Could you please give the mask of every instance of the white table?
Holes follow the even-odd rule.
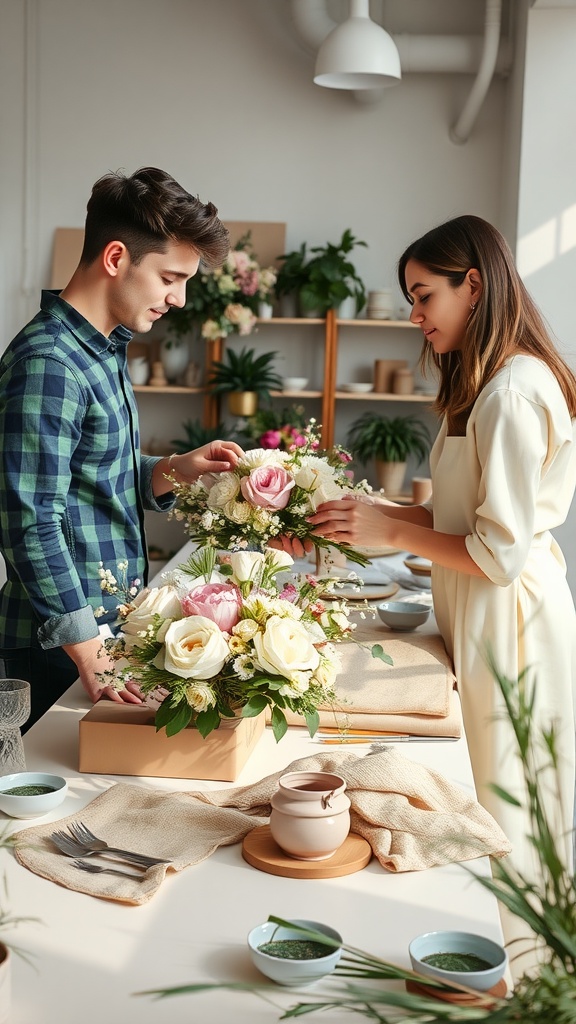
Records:
[[[10,909],[17,915],[40,917],[42,924],[22,924],[10,939],[35,955],[35,969],[15,958],[13,973],[13,1024],[159,1024],[188,1024],[199,1021],[215,1024],[273,1024],[300,996],[276,986],[267,1001],[250,994],[218,992],[172,997],[159,1003],[151,998],[132,995],[137,991],[203,980],[264,981],[248,959],[246,938],[249,928],[273,915],[314,919],[330,924],[342,933],[346,942],[408,967],[408,941],[418,933],[439,928],[473,929],[502,942],[497,905],[491,896],[459,864],[408,874],[387,874],[374,859],[361,873],[325,880],[296,880],[258,872],[243,860],[239,844],[219,850],[203,863],[167,877],[158,893],[143,907],[124,906],[73,892],[39,877],[18,864],[10,853],[1,851],[8,880]],[[78,811],[120,777],[80,775],[77,770],[78,722],[90,705],[79,683],[75,683],[60,701],[24,736],[28,769],[53,771],[66,777],[70,786],[66,801],[50,816],[53,820]],[[291,729],[278,746],[268,728],[234,786],[247,784],[286,766],[291,760],[319,750],[303,729]],[[473,786],[465,739],[454,742],[416,742],[398,745],[402,754],[440,771],[452,781],[471,791]],[[136,779],[136,783],[168,791],[225,788],[223,783],[165,779]],[[351,1023],[350,1015],[330,1013],[330,1024]],[[489,870],[486,859],[467,864],[479,873]],[[324,981],[301,991],[310,994],[326,988]],[[11,822],[12,832],[34,822]],[[355,745],[354,752],[360,755],[369,748]]]

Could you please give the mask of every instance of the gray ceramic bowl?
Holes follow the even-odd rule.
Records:
[[[377,610],[381,620],[392,629],[402,631],[408,631],[413,630],[426,622],[431,612],[431,607],[422,603],[395,601],[385,601],[377,605]]]
[[[496,985],[504,975],[507,965],[507,954],[503,947],[492,940],[478,934],[449,930],[426,933],[412,940],[409,947],[409,954],[413,970],[419,974],[430,977],[448,984],[455,983],[480,991],[487,991]],[[424,962],[423,957],[438,953],[465,953],[474,954],[488,962],[491,966],[485,970],[469,971],[446,970]]]
[[[341,956],[341,947],[334,948],[325,956],[314,959],[297,960],[268,955],[258,948],[265,943],[290,939],[302,939],[302,933],[268,921],[253,928],[248,935],[248,945],[252,961],[260,972],[280,985],[289,986],[301,986],[311,984],[333,971]],[[293,923],[324,934],[341,944],[342,938],[338,932],[326,925],[311,920],[294,919]]]
[[[20,772],[0,777],[0,811],[13,817],[23,819],[37,817],[48,813],[63,802],[67,794],[68,785],[65,779],[56,775],[40,772]],[[10,793],[6,790],[36,786],[51,787],[49,792],[33,795]]]

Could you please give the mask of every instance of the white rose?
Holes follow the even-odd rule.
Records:
[[[259,663],[264,671],[290,678],[295,672],[316,669],[321,658],[313,644],[310,634],[303,624],[295,619],[272,616],[267,622],[263,632],[256,634],[253,641]]]
[[[319,685],[325,690],[333,688],[337,675],[341,665],[338,659],[334,658],[322,658],[319,665],[314,673],[313,681]]]
[[[138,634],[143,634],[151,624],[154,616],[159,615],[164,619],[174,620],[182,618],[182,611],[177,589],[172,585],[167,585],[159,588],[145,589],[137,595],[132,603],[133,609],[124,621],[122,627],[127,649],[144,645],[144,637]]]
[[[216,697],[211,687],[204,683],[191,683],[186,690],[186,699],[188,704],[197,712],[202,712],[216,705]]]
[[[286,551],[270,548],[266,548],[265,554],[268,565],[272,568],[277,569],[275,568],[281,569],[288,568],[294,564],[294,560]]]
[[[310,682],[310,673],[300,672],[295,672],[290,678],[289,682],[283,685],[279,690],[280,695],[295,698],[302,696],[309,688]]]
[[[239,637],[242,641],[246,643],[253,639],[253,638],[259,630],[258,624],[252,619],[242,619],[234,626],[232,631],[234,635]]]
[[[154,665],[185,679],[209,679],[220,672],[229,656],[228,645],[218,626],[205,616],[194,615],[172,622],[166,632],[164,640],[164,647],[155,660]]]
[[[223,472],[219,477],[217,481],[210,488],[207,501],[208,507],[213,510],[223,509],[230,502],[234,500],[238,494],[240,489],[240,482],[237,476],[231,472]]]
[[[238,524],[243,524],[249,522],[253,511],[251,506],[246,502],[232,500],[224,506],[223,511],[227,518]]]
[[[240,583],[252,580],[258,575],[263,565],[265,556],[262,552],[246,551],[239,551],[230,553],[230,562],[235,579]]]
[[[337,482],[332,467],[316,456],[308,456],[301,467],[294,470],[295,484],[312,493],[307,495],[314,511],[323,502],[340,499],[347,492]]]

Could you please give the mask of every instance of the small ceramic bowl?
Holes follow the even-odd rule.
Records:
[[[65,779],[56,775],[40,772],[20,772],[0,777],[0,811],[13,817],[23,819],[32,818],[46,814],[62,803],[67,795],[68,785]],[[11,793],[7,791],[27,787],[50,787],[48,792],[35,794],[17,793]]]
[[[340,959],[342,951],[341,947],[331,948],[327,955],[318,958],[298,960],[273,956],[262,951],[259,947],[266,943],[294,939],[302,941],[303,937],[301,932],[268,921],[253,928],[248,935],[248,945],[252,961],[260,972],[282,986],[302,986],[310,984],[331,973]],[[294,919],[293,923],[321,933],[340,943],[342,939],[341,935],[330,927],[315,921]]]
[[[308,383],[308,378],[300,377],[285,377],[283,380],[283,389],[288,391],[293,390],[295,391],[304,389]]]
[[[430,977],[448,984],[455,983],[480,991],[490,990],[501,980],[506,970],[508,959],[504,947],[485,937],[478,934],[448,930],[425,933],[412,940],[409,946],[409,954],[413,970],[419,974]],[[424,962],[423,958],[437,953],[447,953],[474,954],[491,965],[483,970],[463,971],[443,969]]]
[[[426,622],[431,612],[431,607],[425,604],[413,602],[393,601],[385,601],[377,605],[377,610],[381,620],[392,629],[400,631],[409,631],[414,630]]]
[[[373,391],[373,384],[366,382],[353,382],[342,385],[342,390],[352,393],[369,393]]]
[[[410,556],[404,560],[404,564],[414,575],[421,576],[430,576],[432,571],[432,563],[430,560],[417,556]]]

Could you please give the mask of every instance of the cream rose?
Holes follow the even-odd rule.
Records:
[[[221,671],[229,655],[229,648],[218,626],[208,618],[198,615],[192,615],[170,624],[164,639],[164,647],[155,660],[155,665],[184,679],[209,679]]]
[[[296,672],[316,669],[320,661],[320,656],[313,644],[310,634],[303,624],[295,619],[273,616],[267,622],[263,632],[256,634],[253,640],[258,662],[263,670],[273,674],[289,677]]]
[[[308,456],[302,466],[294,470],[295,481],[298,486],[310,492],[308,498],[314,510],[321,504],[327,501],[336,500],[343,497],[346,492],[337,482],[332,468],[321,459],[314,456]]]
[[[159,615],[164,619],[180,619],[183,615],[177,589],[170,584],[162,587],[142,590],[132,601],[133,609],[124,621],[122,629],[127,649],[142,646],[144,642],[144,635],[151,624],[155,615]]]
[[[265,557],[263,553],[252,551],[238,551],[230,553],[230,564],[232,568],[235,579],[240,583],[253,580],[260,571],[264,563]]]
[[[234,473],[229,472],[225,472],[220,475],[218,480],[210,487],[207,502],[209,508],[213,510],[218,510],[223,508],[237,497],[240,489],[240,482],[238,478]]]

